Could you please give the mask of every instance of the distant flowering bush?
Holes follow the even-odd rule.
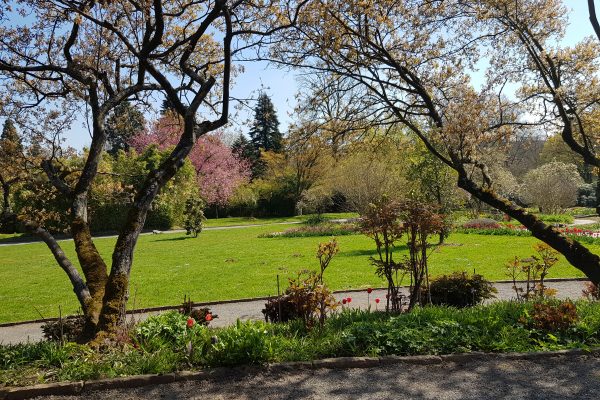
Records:
[[[358,229],[355,224],[347,223],[323,223],[325,224],[313,225],[307,225],[288,229],[282,232],[276,232],[266,233],[259,235],[259,238],[289,237],[306,237],[329,236],[340,236],[351,235],[357,233]]]
[[[468,229],[498,229],[502,226],[496,221],[492,219],[486,218],[480,218],[478,219],[474,219],[467,222],[462,225],[463,228]]]
[[[480,225],[471,225],[468,228],[466,223],[460,228],[456,229],[455,232],[470,234],[493,235],[520,236],[531,236],[531,232],[527,228],[522,225],[511,224],[501,225],[497,228],[485,228]],[[563,235],[574,238],[585,243],[600,243],[600,231],[593,230],[577,227],[556,227],[554,228],[563,234]]]

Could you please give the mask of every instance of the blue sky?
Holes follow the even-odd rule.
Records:
[[[245,72],[236,79],[237,83],[232,89],[232,96],[239,98],[245,98],[256,97],[257,90],[264,89],[272,99],[281,122],[280,129],[285,132],[289,124],[294,120],[293,111],[295,104],[295,95],[298,90],[298,85],[294,74],[280,69],[263,62],[244,63]],[[564,42],[568,45],[578,42],[586,36],[595,34],[588,18],[587,4],[586,0],[563,0],[572,10],[569,16],[570,23],[567,29]],[[76,122],[73,127],[65,136],[66,144],[79,150],[90,143],[89,135],[82,122]],[[231,117],[231,125],[228,131],[236,134],[249,132],[248,121],[252,116],[252,104]]]

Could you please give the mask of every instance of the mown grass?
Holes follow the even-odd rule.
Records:
[[[250,217],[234,217],[212,218],[205,220],[204,227],[210,228],[221,227],[243,226],[254,225],[264,225],[286,223],[295,223],[307,221],[313,215],[309,215],[285,217],[256,218]],[[0,234],[0,244],[8,244],[22,242],[40,241],[38,238],[29,234],[20,233],[8,234]],[[336,219],[345,219],[358,217],[357,213],[324,213],[323,218],[327,220]],[[116,232],[110,233],[103,233],[98,237],[116,235]],[[60,234],[56,236],[59,239],[63,239],[67,236]],[[172,229],[181,229],[179,226]]]
[[[281,324],[268,324],[261,322],[239,322],[233,326],[217,329],[206,328],[198,325],[186,328],[186,317],[174,311],[150,318],[131,332],[130,343],[99,353],[87,347],[73,344],[61,345],[47,342],[0,347],[0,385],[22,385],[52,381],[84,380],[149,373],[165,373],[182,370],[288,361],[304,361],[330,357],[353,356],[409,355],[462,353],[475,351],[496,352],[522,352],[595,347],[600,346],[600,303],[577,302],[577,318],[567,327],[555,330],[533,328],[520,320],[533,312],[532,303],[502,302],[462,310],[440,307],[417,308],[410,313],[393,316],[381,312],[347,311],[336,314],[327,320],[324,327],[307,330],[297,321]]]
[[[196,302],[246,298],[276,294],[276,276],[280,274],[283,281],[300,269],[317,268],[316,251],[318,243],[327,240],[327,237],[279,238],[257,238],[261,234],[288,229],[290,225],[273,225],[237,229],[205,231],[196,239],[180,234],[141,235],[136,251],[132,273],[129,307],[139,308],[180,304],[185,293]],[[19,321],[58,316],[60,308],[63,315],[76,312],[78,306],[68,280],[42,242],[23,245],[0,247],[0,322]],[[506,280],[504,264],[513,256],[530,256],[536,239],[528,237],[495,236],[452,234],[445,245],[437,250],[430,258],[430,271],[433,276],[457,271],[476,272],[491,280]],[[375,255],[373,242],[360,234],[338,237],[341,251],[333,260],[325,275],[326,283],[335,290],[383,286],[384,282],[375,276],[374,269],[369,263],[369,257]],[[580,277],[584,275],[562,259],[550,273],[549,277]],[[110,260],[115,238],[96,239],[97,247],[105,259]],[[75,263],[76,259],[72,241],[63,241],[61,245]],[[600,254],[600,246],[590,244],[589,249]]]

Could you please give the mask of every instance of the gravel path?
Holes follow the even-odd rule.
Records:
[[[219,315],[210,326],[220,327],[234,324],[238,320],[264,320],[261,310],[264,306],[265,300],[256,300],[216,304],[209,306],[213,313]],[[11,326],[0,327],[0,344],[11,344],[30,341],[42,340],[41,323],[28,323]],[[340,299],[351,297],[352,301],[348,306],[354,308],[366,308],[370,305],[371,309],[382,308],[386,292],[382,290],[374,290],[369,297],[365,289],[360,291],[335,293],[336,298]],[[582,295],[582,290],[586,281],[576,280],[548,282],[548,286],[558,291],[557,297],[564,298],[579,299]],[[502,300],[509,300],[515,297],[512,287],[512,283],[495,283],[498,292],[496,298]],[[138,321],[158,312],[136,314],[130,317]],[[379,306],[375,303],[375,298],[380,298],[381,302]]]
[[[329,399],[444,399],[598,399],[600,395],[600,358],[589,356],[562,356],[564,357],[532,360],[505,360],[495,357],[469,361],[464,364],[448,363],[432,365],[395,365],[361,369],[327,370],[245,373],[239,370],[232,370],[208,380],[158,385],[132,389],[102,391],[89,393],[76,397],[60,397],[54,396],[39,398],[49,400],[86,399],[94,400],[109,399],[136,400],[141,399],[239,399]]]
[[[598,221],[590,219],[574,219],[573,223],[569,225],[573,226],[586,225],[597,223]]]

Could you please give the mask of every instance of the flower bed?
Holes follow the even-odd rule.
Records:
[[[161,373],[218,366],[228,366],[286,361],[297,361],[344,356],[410,355],[458,353],[474,351],[497,352],[524,352],[600,346],[600,303],[581,301],[572,306],[557,302],[545,303],[542,310],[533,303],[502,302],[460,310],[446,307],[423,307],[406,314],[392,315],[381,312],[346,310],[336,314],[326,321],[323,328],[309,330],[296,321],[278,324],[269,324],[262,322],[239,322],[233,326],[218,329],[188,323],[188,317],[176,312],[165,313],[143,322],[114,346],[98,351],[87,346],[70,343],[63,345],[51,342],[32,343],[0,347],[0,385],[23,385],[46,382],[84,380],[140,374]]]
[[[499,228],[469,227],[461,227],[454,230],[455,232],[469,234],[494,235],[519,236],[531,236],[531,232],[522,225],[510,224],[505,224]],[[571,237],[583,243],[600,244],[600,231],[575,227],[556,227],[556,229],[568,237]]]
[[[307,225],[288,229],[282,232],[277,232],[267,233],[259,235],[260,238],[291,237],[306,237],[329,236],[341,236],[350,235],[358,233],[358,230],[355,224],[349,223],[337,224],[339,223],[323,223],[325,224]]]

